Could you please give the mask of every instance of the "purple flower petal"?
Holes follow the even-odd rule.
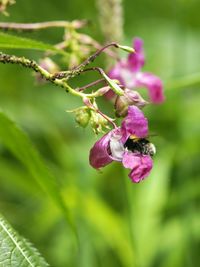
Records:
[[[124,66],[122,65],[124,65],[122,61],[120,61],[109,71],[108,76],[112,79],[116,79],[123,84],[123,79],[121,74],[121,70]]]
[[[123,61],[119,61],[109,72],[108,74],[109,78],[118,80],[123,86],[125,84],[124,80],[122,76],[121,70],[124,68],[124,64]],[[112,99],[112,98],[117,95],[111,90],[109,90],[104,96],[108,99]]]
[[[110,139],[112,135],[112,131],[110,131],[110,132],[106,134],[94,144],[95,145],[91,148],[89,158],[90,165],[94,168],[98,169],[105,166],[110,163],[112,162],[112,158],[110,157],[109,152],[108,153]]]
[[[145,87],[148,89],[151,102],[156,104],[161,103],[165,100],[163,90],[163,86],[162,82],[159,77],[150,73],[145,73],[141,72],[141,68],[142,68],[145,62],[144,52],[143,47],[143,41],[139,38],[135,38],[133,41],[133,46],[135,50],[135,53],[130,53],[126,60],[121,60],[110,70],[109,75],[110,78],[119,80],[121,84],[130,89],[138,87]],[[116,95],[112,92],[110,90],[107,94],[107,98],[112,98]]]
[[[121,128],[118,128],[111,131],[106,134],[94,144],[95,145],[91,148],[89,157],[90,165],[95,168],[98,169],[105,166],[113,161],[113,160],[120,161],[122,160],[122,156],[124,152],[123,149],[124,151],[123,145],[120,140],[122,133]],[[110,142],[112,142],[112,146],[110,148]],[[113,150],[113,154],[112,156],[112,151],[110,150]]]
[[[109,100],[114,98],[116,95],[113,90],[110,89],[107,93],[104,94],[104,97]]]
[[[148,176],[153,166],[153,162],[150,156],[148,155],[143,155],[136,153],[128,152],[128,151],[124,153],[122,164],[123,164],[125,168],[127,168],[131,169],[131,173],[130,171],[129,176],[131,178],[133,182],[137,183],[144,179],[144,178]]]
[[[122,142],[125,142],[130,135],[134,135],[140,138],[146,137],[148,134],[148,122],[141,110],[138,107],[134,106],[129,106],[128,110],[128,114],[126,118],[122,121]]]
[[[128,59],[128,64],[130,69],[134,72],[140,71],[140,70],[143,66],[145,62],[145,59],[143,47],[143,43],[142,39],[138,38],[134,38],[133,43],[133,48],[136,50],[134,51],[136,52],[129,54]]]
[[[145,87],[148,89],[151,102],[158,104],[158,103],[162,103],[165,99],[163,92],[163,85],[161,80],[156,76],[150,73],[144,73],[140,72],[136,77],[136,86],[141,87]]]

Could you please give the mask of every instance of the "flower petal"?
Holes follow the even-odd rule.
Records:
[[[159,77],[156,76],[150,73],[144,72],[146,73],[138,73],[138,75],[136,77],[136,86],[140,86],[139,87],[143,86],[147,88],[149,92],[149,95],[151,102],[158,104],[158,103],[162,103],[165,99],[163,91],[163,86],[162,82]]]
[[[124,117],[126,116],[128,111],[128,107],[131,105],[134,105],[140,108],[142,108],[149,103],[143,99],[140,94],[136,91],[125,88],[123,96],[117,96],[115,103],[115,107],[116,115],[119,117]]]
[[[120,71],[124,68],[123,64],[124,65],[123,61],[119,61],[109,72],[108,74],[109,78],[118,80],[123,86],[125,84],[124,80],[122,76],[122,72]],[[104,96],[108,99],[112,99],[112,98],[117,95],[112,91],[114,90],[109,90]]]
[[[130,69],[135,72],[139,71],[143,66],[145,62],[145,59],[143,47],[143,40],[139,38],[134,38],[133,43],[133,48],[135,49],[135,53],[130,53],[128,57],[128,64]]]
[[[144,179],[144,178],[148,176],[153,166],[153,162],[150,156],[148,155],[143,155],[136,153],[128,152],[128,151],[124,153],[123,160],[122,162],[125,168],[128,168],[132,170],[129,174],[129,176],[132,180],[133,182],[137,183]]]
[[[120,62],[119,62],[109,71],[108,76],[112,79],[116,79],[123,83],[123,79],[121,75],[121,69],[123,68],[123,64],[121,60]]]
[[[141,110],[138,107],[134,106],[129,106],[128,110],[128,114],[126,118],[122,121],[122,133],[123,137],[122,138],[122,142],[124,143],[130,135],[134,135],[140,138],[143,138],[147,136],[148,134],[148,122]]]
[[[122,135],[121,130],[119,127],[117,131],[116,129],[113,133],[113,134],[110,139],[110,143],[109,147],[110,145],[111,157],[112,159],[118,161],[122,161],[123,156],[125,149],[122,142],[121,141]]]
[[[110,163],[114,160],[119,161],[121,161],[124,153],[124,148],[122,143],[120,139],[121,139],[122,133],[121,128],[116,128],[106,134],[94,144],[95,145],[91,148],[89,157],[90,165],[95,168],[98,169],[105,166]]]
[[[112,135],[112,131],[106,134],[94,144],[95,145],[91,148],[89,158],[90,165],[94,168],[98,169],[105,166],[110,163],[112,162],[112,160],[108,152],[110,139]]]

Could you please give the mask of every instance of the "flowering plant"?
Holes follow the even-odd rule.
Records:
[[[135,88],[146,87],[149,93],[149,97],[151,102],[156,104],[164,102],[163,85],[161,79],[155,75],[151,73],[147,72],[142,72],[141,70],[144,65],[145,61],[143,46],[143,41],[139,38],[135,38],[133,41],[133,46],[135,53],[130,53],[126,59],[121,60],[110,70],[109,75],[110,78],[119,80],[121,84],[122,84],[126,87],[131,89]],[[111,90],[108,94],[108,97],[113,97],[114,94]]]
[[[144,86],[148,88],[151,102],[160,104],[164,99],[162,82],[158,77],[150,73],[143,73],[141,69],[144,63],[144,55],[142,39],[136,38],[132,47],[122,45],[117,42],[110,42],[102,45],[90,36],[80,31],[89,24],[86,20],[75,20],[73,21],[51,21],[35,23],[18,23],[0,22],[0,29],[16,31],[33,31],[51,28],[63,28],[62,41],[53,45],[6,33],[0,32],[0,47],[7,50],[0,52],[0,63],[6,63],[16,64],[30,69],[34,72],[37,85],[43,85],[46,81],[63,89],[72,96],[81,99],[82,105],[67,111],[74,114],[76,123],[83,128],[90,126],[96,135],[104,132],[104,136],[99,139],[90,150],[89,157],[89,164],[97,170],[114,161],[120,162],[124,168],[130,169],[129,176],[134,183],[138,183],[148,176],[153,166],[152,158],[155,153],[155,147],[148,139],[148,121],[141,110],[150,102],[143,98],[137,88]],[[37,183],[45,189],[63,213],[68,223],[77,237],[77,233],[74,221],[56,183],[51,182],[52,177],[47,168],[40,162],[40,157],[20,130],[13,123],[10,119],[0,112],[0,136],[11,151],[25,164]],[[42,56],[34,60],[22,56],[7,54],[8,48],[17,49],[33,49],[43,51]],[[89,83],[75,88],[70,84],[71,80],[87,73],[98,72],[100,78]],[[114,106],[115,112],[111,118],[99,108],[97,101],[103,95],[106,102],[109,95],[115,100],[109,103]],[[104,69],[98,66],[90,66],[104,51],[108,58],[118,62],[109,70],[108,66]],[[30,266],[47,266],[46,262],[23,241],[23,247],[29,250],[28,254],[33,261]],[[11,231],[10,236],[14,235],[14,239],[21,239],[0,216],[0,228],[6,230]],[[0,1],[0,12],[6,13],[6,9],[16,1],[10,0]],[[119,48],[128,53],[127,59],[119,59],[118,52]],[[15,247],[8,245],[8,255],[15,251]],[[121,118],[121,122],[117,126],[116,117]],[[0,241],[7,238],[7,232],[5,237],[0,235]],[[10,140],[18,140],[13,146]],[[19,265],[24,261],[22,254]]]
[[[76,122],[83,127],[90,125],[95,133],[98,134],[109,128],[109,124],[114,128],[98,141],[90,151],[90,162],[91,166],[97,169],[106,165],[112,161],[121,161],[124,167],[132,170],[129,175],[133,182],[138,182],[144,179],[149,174],[153,164],[151,158],[155,152],[155,146],[148,141],[148,125],[147,120],[140,109],[150,102],[145,101],[136,89],[144,86],[148,89],[151,103],[162,103],[164,98],[162,81],[158,77],[151,73],[142,72],[141,69],[144,64],[144,60],[143,41],[139,38],[135,38],[133,42],[133,48],[115,43],[108,44],[100,48],[81,63],[66,71],[60,71],[60,67],[51,58],[46,55],[38,63],[23,57],[18,57],[2,53],[0,55],[0,62],[7,63],[15,63],[31,68],[37,72],[37,81],[40,82],[44,79],[62,87],[69,93],[82,99],[84,105],[68,112],[74,112]],[[95,45],[97,43],[88,36],[75,32],[78,29],[86,25],[84,21],[75,21],[71,23],[65,22],[57,22],[23,25],[25,24],[17,24],[1,23],[0,27],[9,29],[12,28],[29,29],[58,26],[70,27],[76,34],[76,44],[81,48],[88,43]],[[111,47],[113,47],[124,50],[129,53],[127,59],[118,60],[115,66],[107,74],[102,68],[96,67],[87,68],[100,54]],[[117,117],[125,117],[120,127],[115,124],[114,119],[109,117],[100,110],[95,99],[104,95],[108,98],[115,98],[115,113]],[[102,78],[84,86],[73,89],[67,81],[87,71],[98,71]],[[70,49],[74,49],[71,39],[74,35],[64,33],[65,44],[55,45],[59,52],[65,53],[70,44]],[[95,91],[97,92],[85,93],[85,89],[104,83],[104,86]],[[72,57],[68,61],[69,66],[76,63]],[[76,62],[86,55],[82,54],[80,58],[76,58]]]
[[[140,148],[129,146],[129,141],[131,141],[131,138],[139,138],[143,139],[148,136],[148,123],[141,110],[135,106],[129,106],[128,110],[128,114],[122,122],[122,126],[112,130],[101,138],[100,140],[96,142],[90,152],[90,163],[94,168],[98,168],[103,167],[113,161],[118,161],[122,162],[123,166],[132,170],[129,175],[133,182],[139,182],[144,179],[148,175],[151,170],[153,165],[151,157],[155,152],[154,144],[148,143],[148,147],[152,149],[141,153]]]
[[[0,266],[80,266],[94,267],[101,266],[117,267],[154,266],[181,266],[199,263],[198,253],[194,253],[199,242],[197,205],[198,197],[197,185],[199,176],[198,165],[199,151],[198,118],[198,86],[200,82],[200,75],[198,70],[187,77],[186,73],[198,68],[198,32],[187,28],[187,33],[172,29],[180,29],[177,19],[170,15],[167,3],[164,25],[161,16],[160,7],[157,2],[151,1],[135,5],[135,1],[107,0],[84,1],[32,1],[0,0],[0,200]],[[174,6],[177,12],[183,10],[187,12],[188,8],[180,1]],[[28,239],[39,248],[47,261],[31,246]],[[152,138],[152,131],[158,133],[159,138]],[[165,99],[166,93],[169,97],[165,105],[161,105]],[[136,31],[143,38],[133,37]],[[123,18],[123,4],[127,8]],[[14,228],[24,235],[25,239],[16,232]],[[84,19],[78,20],[79,11]],[[123,37],[123,25],[127,34]],[[157,59],[152,61],[149,53]],[[153,21],[151,17],[151,7],[153,11]],[[194,16],[196,26],[198,16]],[[161,5],[164,12],[165,3]]]
[[[133,46],[134,52],[130,53],[126,59],[119,60],[119,61],[109,72],[109,77],[113,79],[117,79],[124,89],[124,94],[121,96],[117,96],[111,89],[105,94],[107,98],[116,98],[115,105],[116,115],[119,117],[125,117],[122,122],[121,127],[116,127],[96,142],[90,152],[90,164],[97,169],[103,167],[113,161],[121,161],[124,167],[131,169],[129,176],[133,182],[139,182],[149,175],[153,165],[152,157],[155,153],[155,146],[148,141],[148,123],[142,112],[139,108],[144,107],[147,103],[135,89],[144,86],[148,89],[151,102],[156,104],[164,102],[163,86],[160,78],[151,73],[141,72],[141,69],[144,64],[144,60],[143,41],[139,38],[135,38],[133,41]]]

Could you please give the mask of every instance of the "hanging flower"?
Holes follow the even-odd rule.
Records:
[[[110,78],[119,80],[121,84],[130,89],[144,87],[148,89],[150,101],[157,104],[164,102],[163,86],[162,82],[160,78],[151,73],[147,72],[142,72],[141,69],[144,65],[145,61],[143,46],[143,41],[139,38],[135,38],[133,41],[133,47],[136,53],[130,53],[127,59],[121,60],[112,68],[108,74]],[[114,96],[113,92],[109,91],[106,97],[110,98]]]
[[[122,121],[121,127],[116,128],[109,132],[96,142],[90,151],[90,156],[89,158],[91,166],[98,169],[107,165],[113,161],[117,161],[121,162],[125,168],[131,169],[129,176],[133,182],[137,183],[139,182],[149,175],[153,165],[152,157],[155,152],[155,146],[149,142],[146,138],[148,135],[148,122],[139,108],[135,106],[129,106],[128,110],[128,114],[126,118]]]

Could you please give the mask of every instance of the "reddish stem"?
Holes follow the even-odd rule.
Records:
[[[105,82],[105,79],[103,78],[98,80],[97,80],[86,85],[78,88],[76,90],[80,92],[81,92],[88,88],[96,85],[102,82]]]

